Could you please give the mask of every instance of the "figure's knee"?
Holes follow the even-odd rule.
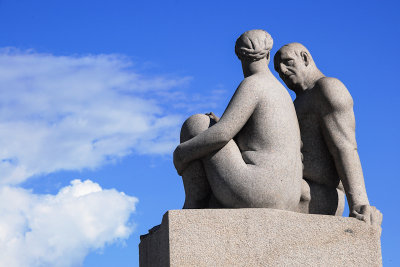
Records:
[[[184,142],[192,138],[197,135],[206,130],[213,124],[213,120],[208,116],[204,114],[197,114],[190,116],[183,124],[181,129],[180,138],[180,142]]]

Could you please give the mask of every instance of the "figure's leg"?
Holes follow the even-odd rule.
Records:
[[[239,185],[244,183],[246,179],[244,169],[247,168],[246,164],[242,159],[240,151],[235,142],[231,139],[224,147],[208,156],[202,159],[208,181],[212,189],[214,196],[213,202],[219,203],[223,206],[229,208],[233,208],[246,207],[246,200],[243,196],[245,193],[244,186]]]
[[[185,202],[183,208],[186,209],[195,209],[208,208],[211,193],[211,189],[207,179],[203,164],[201,160],[197,160],[190,163],[188,167],[183,171],[182,178],[183,182],[185,191]],[[181,130],[180,139],[181,143],[186,141],[190,139],[209,128],[215,122],[211,120],[208,116],[201,114],[197,114],[188,118],[184,123]]]
[[[225,146],[220,149],[201,159],[200,164],[195,161],[190,164],[194,166],[184,171],[182,176],[186,194],[185,208],[201,208],[208,207],[217,208],[221,207],[226,208],[250,208],[254,207],[273,208],[287,210],[296,210],[299,202],[301,181],[294,183],[295,178],[286,176],[286,174],[277,175],[273,167],[274,166],[261,168],[251,163],[247,164],[243,158],[242,154],[234,140],[230,140]],[[212,126],[213,121],[207,115],[197,114],[189,118],[182,127],[181,138],[182,142],[195,136]],[[207,200],[209,204],[205,206]],[[293,194],[290,192],[299,192]]]
[[[182,178],[185,190],[185,203],[183,208],[220,208],[224,207],[219,198],[215,197],[214,195],[207,176],[204,163],[209,164],[211,156],[216,162],[214,152],[210,157],[206,157],[206,159],[193,161],[189,165],[184,171],[182,175]],[[181,143],[186,141],[206,130],[216,122],[208,116],[203,114],[196,114],[187,119],[182,126],[180,139]],[[240,153],[236,145],[233,141],[231,141],[224,147],[219,155],[223,154],[229,156],[229,151],[233,151],[231,147],[235,150],[235,145],[238,155],[242,161],[241,165],[246,165],[241,158]],[[225,193],[219,192],[222,190],[217,188],[217,190],[221,195],[225,195]],[[214,164],[224,164],[220,160],[216,160],[219,162]],[[212,172],[208,171],[210,175],[215,176]],[[208,166],[209,169],[213,167]]]
[[[182,177],[183,182],[185,191],[185,201],[183,209],[197,209],[208,208],[209,200],[211,192],[211,189],[208,183],[202,162],[200,160],[196,160],[191,163],[183,172]]]
[[[252,152],[242,154],[234,140],[230,140],[223,148],[210,154],[202,159],[207,178],[217,202],[226,208],[273,208],[287,210],[296,210],[300,197],[300,180],[298,184],[292,184],[293,177],[285,177],[285,174],[277,174],[273,168],[266,167],[262,168],[251,163],[250,158],[247,165],[243,157]],[[291,194],[293,189],[299,193]],[[290,186],[287,185],[290,180]],[[296,186],[298,190],[294,189]]]
[[[307,213],[313,214],[317,214],[332,215],[341,216],[343,212],[344,206],[344,194],[342,190],[324,185],[318,184],[308,180],[306,180],[310,188],[310,194],[311,198],[309,202],[309,208]]]

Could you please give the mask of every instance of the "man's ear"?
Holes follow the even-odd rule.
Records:
[[[301,50],[300,55],[306,67],[307,66],[310,64],[310,58],[307,52],[303,51],[302,52]]]
[[[270,58],[270,52],[269,50],[266,56],[266,58],[269,62]]]

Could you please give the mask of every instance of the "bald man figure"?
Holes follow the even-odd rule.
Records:
[[[375,207],[370,206],[366,191],[355,135],[355,121],[352,97],[346,88],[338,79],[327,77],[317,68],[310,53],[301,43],[291,43],[282,47],[276,54],[274,58],[274,66],[280,77],[291,90],[295,92],[296,96],[294,103],[299,123],[302,142],[303,166],[303,177],[302,202],[300,206],[300,211],[305,213],[342,215],[344,207],[344,191],[346,194],[350,211],[350,216],[374,225],[381,225],[382,215]]]

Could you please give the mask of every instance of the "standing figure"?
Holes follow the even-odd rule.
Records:
[[[355,121],[352,97],[344,85],[337,79],[324,76],[316,66],[309,52],[301,43],[291,43],[282,47],[276,54],[274,58],[274,66],[280,77],[290,89],[297,94],[294,103],[300,127],[301,137],[303,144],[302,148],[304,169],[303,174],[304,179],[302,196],[303,201],[300,206],[300,211],[307,213],[341,215],[344,208],[344,191],[346,194],[351,216],[369,223],[381,225],[382,214],[374,207],[370,206],[367,195],[355,136]]]
[[[200,114],[194,115],[187,119],[181,129],[181,143],[174,152],[174,164],[178,172],[182,177],[186,195],[184,208],[271,208],[296,211],[300,200],[302,179],[301,145],[299,128],[294,106],[288,93],[283,86],[274,76],[268,68],[273,41],[270,35],[262,30],[252,30],[241,35],[236,42],[235,51],[242,64],[244,79],[239,85],[222,116],[219,120],[212,114]]]

